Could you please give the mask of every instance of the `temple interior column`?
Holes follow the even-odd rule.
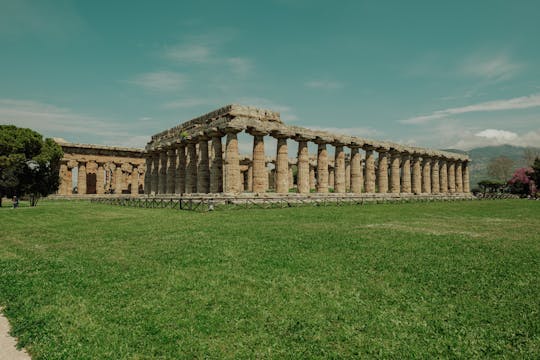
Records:
[[[151,194],[155,194],[154,195],[159,193],[159,175],[160,153],[158,150],[154,150],[153,154],[152,152],[153,164],[151,178]]]
[[[167,163],[168,159],[167,155],[167,151],[165,148],[161,148],[159,152],[159,170],[158,189],[158,193],[161,194],[165,194],[167,190]]]
[[[227,132],[226,143],[224,165],[223,170],[224,168],[223,191],[226,193],[240,193],[239,183],[240,185],[240,173],[239,162],[238,143],[237,134],[239,131],[235,129],[228,130]]]
[[[269,189],[274,190],[275,190],[276,174],[276,172],[275,167],[268,172],[268,179]]]
[[[184,143],[177,143],[176,154],[177,154],[177,158],[176,162],[177,164],[175,178],[175,194],[184,194],[186,187],[185,181],[186,175],[186,147]]]
[[[401,176],[400,171],[401,153],[397,151],[393,151],[391,154],[391,159],[390,188],[390,192],[395,194],[399,194],[401,190],[400,178]]]
[[[401,192],[404,193],[411,193],[411,157],[409,153],[405,153],[400,156],[402,156],[401,163]]]
[[[101,161],[96,164],[98,165],[96,175],[96,194],[104,194],[104,185],[105,181],[104,176],[104,169],[103,165],[104,165]],[[148,157],[146,160],[148,161]]]
[[[276,193],[288,193],[290,187],[292,187],[292,184],[290,180],[290,172],[292,172],[292,168],[289,167],[288,158],[288,154],[287,137],[278,137],[277,140],[276,165]]]
[[[345,188],[346,192],[350,192],[351,190],[351,162],[349,158],[347,156],[345,159]]]
[[[213,151],[213,156],[210,169],[210,193],[219,193],[223,192],[223,169],[222,146],[222,139],[221,141],[222,134],[216,132],[212,134],[212,138],[211,142]]]
[[[209,159],[208,138],[204,136],[199,138],[199,151],[197,171],[197,193],[209,193],[210,189],[210,180],[209,163]]]
[[[331,165],[329,165],[328,170],[328,187],[334,189],[335,192],[335,182],[334,184],[335,178],[335,167]]]
[[[315,167],[314,165],[310,165],[309,172],[309,182],[310,192],[311,190],[316,188],[316,182]]]
[[[463,187],[462,168],[462,164],[460,160],[459,159],[456,163],[455,169],[456,185],[456,192],[458,193],[462,193],[463,191]]]
[[[175,194],[175,185],[177,165],[176,163],[177,159],[176,148],[172,147],[167,150],[168,162],[166,187],[167,185],[166,193],[171,194]]]
[[[305,194],[310,192],[310,174],[309,155],[307,141],[303,139],[298,139],[298,144],[297,167],[297,185],[298,193],[302,193]]]
[[[116,167],[114,177],[114,182],[115,186],[114,190],[115,194],[122,194],[123,175],[122,168],[122,164],[116,164]]]
[[[442,157],[439,161],[439,187],[440,193],[448,193],[448,182],[447,165],[446,160]]]
[[[421,194],[422,192],[422,177],[421,162],[421,158],[419,154],[415,154],[413,155],[412,176],[412,192],[415,194]]]
[[[186,167],[186,171],[185,184],[186,186],[185,193],[197,193],[197,160],[198,162],[197,153],[197,139],[192,139],[187,142]]]
[[[87,185],[86,180],[86,162],[79,162],[78,173],[78,182],[77,186],[78,190],[78,194],[86,194],[87,191],[86,186]]]
[[[151,174],[152,172],[153,163],[153,159],[150,153],[146,152],[145,154],[146,168],[147,174]],[[148,195],[150,194],[151,190],[151,176],[145,176],[144,181],[144,193]],[[98,189],[99,187],[103,188],[103,179],[101,185],[102,186],[99,186],[99,181],[98,182],[98,186],[97,188],[98,194],[100,193]],[[100,172],[98,167],[98,173],[97,178],[99,179],[99,174]],[[100,169],[103,170],[103,168]],[[101,173],[103,172],[102,170]]]
[[[350,189],[352,193],[358,194],[362,192],[362,182],[361,155],[358,147],[351,147],[350,171]]]
[[[264,133],[256,132],[258,131],[251,130],[250,133],[253,137],[252,167],[252,175],[253,177],[252,182],[252,186],[253,192],[257,193],[261,193],[266,192],[267,176],[268,178],[265,159],[264,138]]]
[[[428,156],[424,156],[423,158],[422,167],[422,192],[425,193],[431,193],[431,160]]]
[[[139,168],[134,166],[131,175],[131,194],[132,196],[136,196],[138,195],[139,181]]]
[[[440,179],[439,172],[439,160],[436,158],[432,158],[431,165],[431,191],[433,194],[437,194],[441,192],[440,189],[440,184],[439,177]]]
[[[248,175],[247,184],[247,191],[249,192],[253,192],[253,172],[252,161],[250,160],[248,164],[247,177]],[[268,183],[270,183],[269,180]]]
[[[454,160],[450,160],[447,162],[448,166],[448,184],[449,192],[451,193],[455,193],[456,191],[455,172],[455,165]]]
[[[470,193],[470,182],[469,165],[469,161],[464,161],[463,164],[463,192],[466,193]]]
[[[344,148],[343,144],[339,143],[335,143],[335,148],[334,171],[334,193],[346,193],[345,174],[345,155]]]
[[[317,192],[322,193],[328,193],[328,160],[326,142],[318,142],[317,168]]]
[[[377,177],[378,193],[388,193],[388,154],[386,150],[380,149],[378,152],[378,160]]]
[[[365,158],[365,184],[364,188],[366,193],[375,193],[375,184],[376,180],[375,173],[375,161],[373,148],[365,148],[366,157]]]

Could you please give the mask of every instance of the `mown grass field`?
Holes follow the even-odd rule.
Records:
[[[241,210],[206,213],[181,212],[167,209],[135,209],[80,202],[41,202],[36,209],[0,210],[0,305],[14,326],[13,332],[35,359],[169,359],[192,358],[344,358],[367,357],[392,358],[536,358],[540,357],[540,202],[519,200],[421,203],[265,210]]]

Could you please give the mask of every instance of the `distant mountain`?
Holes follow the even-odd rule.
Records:
[[[514,169],[526,166],[524,154],[525,147],[521,147],[509,145],[500,145],[498,146],[491,146],[475,148],[468,151],[464,151],[455,149],[445,149],[444,151],[456,152],[457,153],[468,154],[472,160],[470,165],[471,173],[471,187],[476,187],[478,182],[485,179],[489,179],[489,175],[487,173],[487,166],[492,159],[501,156],[505,156],[513,160],[515,164]],[[538,152],[540,155],[540,148],[531,148]]]

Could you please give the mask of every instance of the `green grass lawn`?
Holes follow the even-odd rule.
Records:
[[[506,200],[400,204],[194,213],[164,209],[122,208],[84,202],[40,202],[37,208],[0,209],[0,304],[13,325],[13,332],[35,359],[167,359],[190,358],[350,358],[354,357],[415,358],[540,357],[540,201]]]

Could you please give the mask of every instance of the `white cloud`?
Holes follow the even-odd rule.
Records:
[[[182,74],[174,72],[166,71],[160,71],[156,72],[153,72],[141,74],[130,80],[128,82],[142,87],[152,91],[173,91],[183,89],[187,83],[186,77]]]
[[[210,48],[206,45],[200,44],[189,44],[185,45],[178,45],[171,47],[167,48],[164,53],[164,56],[169,59],[174,61],[181,62],[205,63],[211,60],[212,56],[212,52]]]
[[[343,84],[339,82],[335,81],[317,80],[311,80],[313,81],[306,82],[305,85],[306,87],[318,89],[324,89],[329,90],[338,89],[343,87]]]
[[[482,112],[495,111],[510,110],[531,108],[540,106],[540,94],[530,94],[532,95],[509,99],[505,99],[492,101],[461,107],[452,108],[436,111],[428,115],[422,115],[399,121],[399,122],[407,124],[422,124],[437,119],[446,118],[452,115],[474,112]]]
[[[503,142],[512,141],[518,138],[518,134],[509,131],[503,130],[491,129],[487,129],[474,134],[474,135],[478,137],[482,137],[488,139],[494,139],[494,140]]]
[[[490,57],[477,55],[471,56],[462,63],[459,70],[465,75],[497,81],[506,80],[511,78],[515,75],[522,69],[523,65],[511,60],[507,54],[498,54],[500,55]]]
[[[226,62],[230,65],[231,71],[235,74],[240,76],[244,76],[250,73],[254,67],[252,62],[250,59],[239,57],[234,57],[226,59]]]

